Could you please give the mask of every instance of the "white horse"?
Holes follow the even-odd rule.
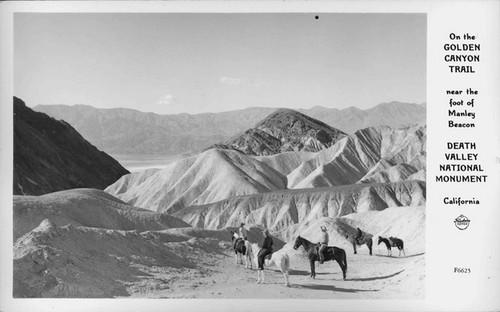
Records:
[[[252,262],[253,255],[253,251],[252,244],[247,240],[245,240],[246,253],[245,254],[245,268],[253,269]]]
[[[265,258],[264,262],[265,266],[269,266],[274,265],[279,268],[284,276],[285,280],[285,286],[290,288],[289,277],[290,263],[290,259],[288,255],[283,252],[278,251],[272,253],[270,259]],[[261,249],[257,244],[251,244],[253,245],[252,249],[257,251],[254,254],[255,263],[258,263],[258,255]],[[263,270],[258,269],[257,283],[264,283],[264,274]]]

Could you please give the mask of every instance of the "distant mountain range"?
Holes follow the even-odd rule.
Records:
[[[101,109],[86,105],[37,105],[34,110],[45,113],[57,119],[65,120],[81,133],[88,141],[108,153],[123,154],[178,154],[198,152],[212,145],[229,139],[240,133],[254,127],[259,121],[279,109],[256,107],[220,113],[161,115],[123,108]],[[426,111],[425,105],[392,102],[378,105],[370,109],[362,110],[353,107],[341,110],[316,106],[310,109],[298,110],[299,112],[323,122],[325,124],[348,134],[352,134],[357,130],[371,126],[386,125],[392,127],[398,127],[412,125],[425,121]]]
[[[25,195],[39,195],[72,188],[87,187],[103,189],[108,185],[129,172],[120,165],[117,161],[88,142],[71,126],[63,121],[58,121],[44,113],[36,112],[26,106],[21,99],[14,97],[14,169],[13,190],[14,194]]]

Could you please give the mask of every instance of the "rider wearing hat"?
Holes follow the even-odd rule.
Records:
[[[321,226],[322,234],[320,242],[320,245],[318,253],[319,253],[320,264],[323,264],[324,262],[324,256],[323,252],[326,247],[327,247],[329,240],[329,238],[326,227],[325,226]]]
[[[244,227],[245,223],[242,222],[240,225],[239,229],[239,233],[240,237],[244,239],[245,240],[247,240],[247,232],[248,232],[246,228]]]

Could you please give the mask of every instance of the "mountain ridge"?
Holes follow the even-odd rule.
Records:
[[[99,150],[85,139],[68,123],[64,121],[58,121],[48,115],[31,110],[21,99],[14,97],[14,167],[13,194],[20,194],[38,195],[71,188],[88,187],[103,189],[108,185],[129,172],[110,156]]]
[[[103,109],[81,104],[71,106],[62,104],[58,105],[36,105],[33,109],[47,114],[57,119],[65,120],[81,133],[91,143],[109,153],[124,154],[180,154],[203,150],[209,146],[232,137],[236,134],[248,129],[279,108],[255,107],[232,111],[216,113],[161,115],[153,113],[144,113],[137,110],[117,108]],[[351,134],[364,127],[380,125],[381,121],[385,124],[392,127],[406,126],[412,124],[416,124],[425,120],[426,106],[399,102],[388,102],[393,106],[401,106],[405,108],[398,111],[397,118],[382,118],[383,111],[372,108],[365,110],[349,108],[340,110],[333,108],[320,109],[316,107],[309,109],[297,109],[297,111],[319,120],[346,133]]]

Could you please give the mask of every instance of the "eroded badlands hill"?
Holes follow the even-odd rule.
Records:
[[[176,162],[157,172],[146,173],[144,178],[136,178],[140,173],[125,176],[105,190],[111,194],[133,205],[151,210],[170,213],[187,206],[214,202],[235,196],[267,192],[286,188],[286,177],[262,162],[236,151],[228,150],[210,149],[200,154]]]
[[[236,226],[242,221],[248,224],[252,224],[267,228],[276,233],[288,231],[290,227],[303,226],[318,219],[325,217],[336,218],[354,213],[383,210],[389,207],[414,206],[425,206],[426,192],[425,181],[404,181],[402,182],[375,184],[359,184],[333,187],[278,191],[252,195],[231,197],[215,203],[198,206],[187,207],[173,214],[193,226],[209,229],[218,229],[230,226]]]
[[[82,187],[88,187],[102,189],[114,182],[123,175],[129,173],[115,160],[89,143],[72,127],[64,121],[58,121],[42,113],[36,112],[27,107],[23,101],[14,96],[14,169],[13,194],[39,195],[61,190]]]
[[[426,126],[415,126],[407,128],[395,129],[388,127],[367,128],[358,131],[353,135],[348,136],[330,148],[319,152],[305,161],[287,176],[288,188],[304,188],[345,185],[361,182],[369,183],[376,182],[390,182],[404,180],[421,171],[425,172],[426,144]]]
[[[306,151],[315,152],[330,147],[346,135],[344,132],[329,126],[320,121],[293,110],[287,109],[279,109],[258,123],[252,128],[228,140],[222,142],[216,146],[221,148],[234,149],[248,155],[271,155],[293,151]]]
[[[70,224],[74,226],[83,226],[95,228],[144,231],[149,230],[160,230],[190,226],[179,219],[169,215],[157,213],[128,205],[120,200],[102,191],[94,189],[75,189],[57,192],[39,196],[14,196],[13,203],[14,239],[30,231],[38,226],[42,220],[49,218],[54,223],[60,226]]]
[[[364,129],[342,139],[331,147],[316,153],[310,152],[288,152],[270,156],[250,156],[233,150],[211,149],[199,154],[172,164],[160,171],[151,171],[126,175],[105,190],[111,194],[133,205],[155,211],[166,211],[172,213],[188,206],[209,204],[236,196],[256,194],[288,189],[307,189],[318,187],[349,185],[359,183],[386,183],[410,180],[425,180],[426,127],[414,127],[399,129],[392,129],[388,127],[377,127]]]

